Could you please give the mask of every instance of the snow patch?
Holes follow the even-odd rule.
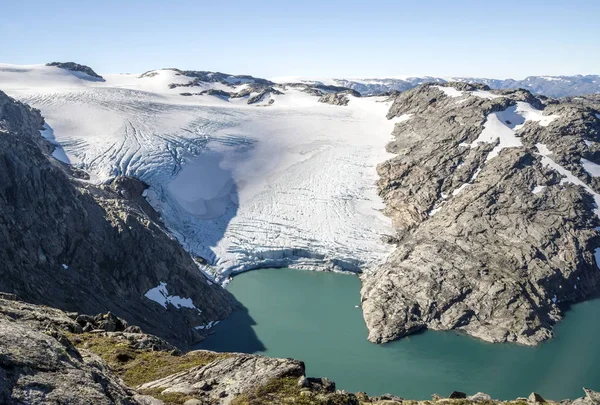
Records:
[[[52,152],[52,156],[56,159],[66,164],[70,164],[70,161],[65,152],[63,148],[56,140],[54,134],[54,130],[47,124],[49,123],[44,123],[43,129],[40,132],[41,136],[50,142],[54,147],[54,151]]]
[[[545,185],[537,185],[533,188],[532,192],[533,194],[537,194],[543,191],[546,187]]]
[[[166,282],[161,282],[158,286],[149,290],[144,295],[149,299],[156,302],[165,308],[167,308],[167,304],[171,304],[178,308],[186,308],[197,309],[190,298],[183,298],[179,296],[173,295],[169,295]]]
[[[65,269],[65,270],[69,268],[70,267],[66,264],[62,264],[63,269]]]
[[[410,113],[406,114],[403,114],[400,116],[393,119],[393,121],[394,123],[398,123],[407,121],[412,118],[414,114]]]
[[[474,96],[487,99],[491,99],[505,97],[503,96],[494,94],[489,91],[480,90],[476,90],[478,91],[469,92],[469,94]]]
[[[581,180],[572,174],[571,172],[552,160],[549,156],[553,153],[548,149],[546,145],[538,143],[536,147],[539,153],[542,157],[542,164],[553,169],[563,176],[565,177],[561,179],[560,184],[570,183],[584,187],[587,192],[593,196],[595,204],[594,212],[600,219],[600,194],[597,193]]]
[[[470,144],[471,147],[476,147],[481,143],[492,143],[498,140],[499,144],[488,154],[486,161],[496,157],[502,149],[512,147],[522,147],[522,142],[516,135],[516,131],[523,127],[527,121],[534,121],[543,127],[548,125],[559,116],[555,115],[543,115],[542,111],[533,108],[530,104],[523,102],[517,102],[516,105],[511,106],[502,111],[489,114],[486,119],[483,130],[477,139]]]
[[[463,94],[463,92],[458,90],[453,87],[435,86],[431,86],[440,90],[446,95],[453,98],[461,97]]]
[[[218,324],[219,324],[220,321],[216,320],[218,321],[211,321],[206,324],[197,326],[196,325],[195,329],[200,330],[206,330],[210,329]]]
[[[586,159],[582,158],[581,163],[584,169],[593,177],[600,177],[600,165],[597,164]]]

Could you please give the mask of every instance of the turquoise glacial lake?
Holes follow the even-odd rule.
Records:
[[[549,399],[558,400],[583,396],[583,386],[600,391],[600,299],[573,306],[555,329],[555,338],[537,347],[526,347],[513,344],[490,344],[459,333],[429,331],[383,345],[367,342],[367,331],[359,305],[360,280],[353,275],[281,269],[263,269],[244,273],[235,277],[227,288],[245,307],[214,327],[214,333],[197,348],[261,354],[276,357],[288,357],[304,360],[308,376],[323,376],[335,381],[338,388],[354,392],[363,391],[371,395],[389,393],[411,399],[428,399],[434,393],[446,396],[455,390],[472,394],[482,390],[497,399],[511,399],[528,395],[534,391]]]

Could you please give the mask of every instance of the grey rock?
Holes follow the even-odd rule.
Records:
[[[75,63],[76,62],[52,62],[45,65],[48,66],[52,66],[64,69],[75,72],[80,72],[86,74],[92,78],[99,79],[99,81],[104,81],[104,78],[96,73],[93,69],[88,66]]]
[[[131,325],[124,329],[124,332],[129,333],[131,333],[138,334],[143,332],[139,326]]]
[[[76,331],[79,325],[62,312],[51,308],[35,306],[13,301],[0,300],[0,404],[18,404],[121,404],[126,405],[139,403],[134,397],[135,393],[123,384],[121,380],[95,355],[84,350],[78,351],[63,334],[64,331]]]
[[[137,389],[142,392],[146,390],[159,391],[164,394],[173,393],[181,393],[203,401],[218,404],[228,404],[235,396],[252,391],[266,384],[273,379],[285,377],[304,377],[304,364],[300,361],[289,359],[278,359],[252,355],[235,354],[230,357],[216,360],[205,366],[195,368],[144,384]]]
[[[308,380],[305,376],[301,376],[298,380],[299,381],[297,383],[299,387],[307,387],[308,385]]]
[[[580,302],[598,293],[600,277],[592,252],[600,243],[596,228],[600,222],[593,212],[593,199],[582,187],[560,182],[561,175],[542,164],[535,144],[544,143],[553,151],[552,158],[595,190],[600,190],[600,184],[582,169],[580,158],[600,162],[594,145],[588,147],[584,141],[600,141],[600,125],[594,105],[538,99],[525,90],[495,92],[503,97],[488,99],[474,96],[450,97],[434,85],[425,85],[399,94],[390,110],[389,118],[411,114],[409,119],[397,124],[388,151],[397,156],[378,166],[380,194],[386,203],[385,214],[391,217],[397,232],[398,248],[381,267],[363,274],[362,306],[371,342],[387,342],[426,328],[438,330],[459,329],[473,336],[492,342],[513,342],[534,345],[552,336],[552,327],[561,317],[560,303]],[[504,110],[518,101],[524,101],[559,117],[545,127],[529,121],[518,132],[524,147],[503,149],[498,156],[486,162],[486,157],[495,144],[485,144],[472,148],[460,145],[473,142],[481,133],[486,116],[492,112]],[[486,89],[483,85],[448,84],[462,91]],[[546,185],[543,193],[531,193],[536,185]]]
[[[596,405],[600,405],[600,393],[587,388],[583,388],[584,391],[586,395],[586,400],[591,404]]]
[[[318,101],[324,103],[340,106],[347,106],[349,102],[349,99],[345,93],[327,93],[320,97]]]
[[[0,290],[17,295],[24,300],[82,313],[112,313],[150,333],[163,337],[180,346],[185,347],[202,339],[203,335],[192,327],[225,318],[236,305],[230,295],[221,287],[210,282],[199,270],[192,258],[165,229],[158,215],[141,195],[147,185],[137,179],[120,177],[109,184],[95,186],[72,177],[63,164],[50,157],[51,147],[39,133],[44,121],[38,111],[12,99],[0,91],[0,243],[3,247],[0,251]],[[198,310],[169,306],[165,308],[143,295],[162,282],[166,282],[170,294],[192,299]],[[105,326],[112,328],[109,321]]]
[[[450,394],[449,398],[452,399],[466,399],[467,397],[467,395],[463,392],[458,391],[454,391]]]
[[[474,395],[470,396],[467,397],[468,400],[476,402],[484,401],[488,401],[491,400],[491,396],[487,394],[480,392],[479,392]]]
[[[546,402],[542,396],[541,395],[534,392],[533,392],[529,395],[528,400],[528,402],[533,403],[544,403]]]
[[[134,394],[134,399],[141,405],[164,405],[164,402],[153,397],[148,395],[142,395],[136,394],[135,396]],[[188,403],[186,401],[186,403],[184,405]]]

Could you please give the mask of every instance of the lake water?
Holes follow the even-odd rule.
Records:
[[[306,363],[307,375],[330,378],[336,382],[337,388],[354,392],[364,391],[372,395],[388,393],[411,399],[428,399],[434,393],[446,396],[456,389],[471,394],[482,391],[498,399],[511,399],[528,395],[534,391],[549,399],[558,400],[583,396],[582,386],[600,391],[600,299],[573,306],[555,330],[555,338],[535,348],[506,344],[491,344],[454,332],[426,332],[383,345],[376,345],[366,341],[367,331],[359,305],[359,278],[352,275],[282,269],[264,269],[245,273],[234,278],[227,288],[246,307],[212,329],[216,332],[202,343],[199,348],[221,351],[234,351],[300,359]]]

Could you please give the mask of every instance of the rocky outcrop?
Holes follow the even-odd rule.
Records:
[[[581,159],[600,163],[600,150],[595,142],[600,140],[599,111],[588,105],[535,98],[525,90],[490,93],[486,87],[458,83],[445,86],[426,85],[399,94],[388,115],[399,120],[387,150],[397,156],[379,166],[379,191],[386,203],[385,213],[391,217],[398,232],[396,241],[399,247],[382,267],[363,275],[362,306],[371,341],[383,342],[399,338],[425,328],[441,330],[457,329],[490,342],[516,342],[532,346],[552,336],[552,325],[561,318],[561,305],[585,300],[597,294],[600,286],[600,273],[594,259],[594,251],[600,244],[596,229],[600,221],[594,213],[594,195],[600,189],[598,180],[585,170]],[[487,142],[475,143],[487,126],[487,131],[503,131],[503,141],[494,136]],[[573,173],[573,178],[565,180],[556,168]]]
[[[88,351],[76,349],[69,339],[65,337],[64,332],[78,332],[82,328],[61,311],[45,307],[40,307],[0,299],[0,403],[9,405],[14,404],[121,404],[125,405],[138,403],[134,398],[136,393],[124,385],[120,378],[112,372],[98,356]]]
[[[273,95],[279,95],[283,94],[278,90],[269,85],[267,85],[260,83],[253,83],[247,85],[239,91],[230,95],[231,98],[242,98],[247,97],[247,104],[255,104],[260,102],[267,97]]]
[[[193,79],[187,83],[173,83],[169,85],[170,89],[181,87],[194,87],[199,86],[203,83],[221,83],[225,85],[233,87],[233,86],[247,83],[252,85],[266,87],[276,84],[266,79],[254,77],[249,75],[233,75],[219,72],[182,70],[174,68],[163,69],[175,71],[177,75],[185,76]],[[140,78],[156,76],[157,72],[155,71],[150,71],[141,75]]]
[[[298,378],[304,375],[304,364],[299,361],[288,359],[279,359],[253,355],[244,355],[240,354],[212,362],[205,366],[198,367],[151,382],[141,385],[138,389],[142,392],[151,391],[157,391],[161,394],[183,394],[199,400],[203,403],[226,404],[230,403],[236,396],[253,391],[259,387],[267,385],[271,380],[289,377]]]
[[[137,179],[119,177],[109,184],[97,186],[70,176],[70,169],[48,155],[53,149],[39,134],[44,122],[39,112],[0,93],[0,243],[3,247],[0,251],[0,289],[32,302],[46,304],[69,311],[88,313],[110,312],[152,333],[184,347],[202,338],[202,332],[193,328],[228,316],[235,304],[229,294],[202,274],[193,260],[165,230],[157,214],[142,196],[145,185]],[[179,307],[167,302],[162,304],[148,299],[144,294],[165,282],[170,295],[192,300],[193,306]]]
[[[84,73],[93,78],[100,79],[98,80],[104,81],[104,78],[96,73],[93,69],[85,65],[78,64],[74,62],[53,62],[45,64],[47,66],[51,66],[60,68],[68,70],[74,72],[79,72]]]
[[[349,99],[345,93],[328,93],[321,96],[318,101],[322,103],[325,103],[333,105],[342,106],[347,106],[349,102]]]

